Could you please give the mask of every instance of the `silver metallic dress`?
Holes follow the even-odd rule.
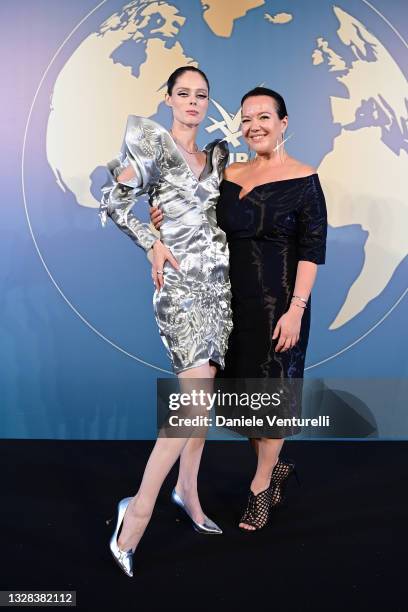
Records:
[[[164,213],[159,238],[172,252],[179,264],[178,271],[166,260],[163,271],[164,287],[159,291],[155,291],[153,298],[154,311],[162,339],[167,349],[176,373],[201,365],[211,360],[223,368],[228,339],[232,326],[230,302],[229,257],[225,234],[217,225],[215,209],[223,170],[228,160],[228,148],[225,142],[218,140],[206,145],[207,162],[199,178],[195,176],[168,131],[154,121],[131,115],[128,119],[121,155],[108,164],[111,178],[102,189],[103,194],[100,210],[101,221],[105,226],[107,215],[139,246],[148,251],[158,237],[131,212],[136,197],[147,192],[150,205],[156,206]],[[117,183],[117,177],[130,164],[137,176],[128,183]]]

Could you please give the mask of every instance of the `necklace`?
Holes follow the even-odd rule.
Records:
[[[198,152],[198,147],[196,143],[195,145],[195,149],[194,151],[190,151],[185,148],[178,140],[174,135],[171,129],[170,132],[170,133],[172,136],[177,145],[181,147],[185,152],[191,155],[192,155]]]

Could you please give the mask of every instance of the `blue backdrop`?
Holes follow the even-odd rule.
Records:
[[[102,230],[97,214],[100,185],[105,181],[104,164],[119,151],[127,113],[146,115],[170,127],[170,115],[163,103],[163,84],[171,70],[191,60],[210,75],[211,102],[208,119],[201,128],[200,143],[225,136],[230,144],[231,159],[245,159],[246,151],[239,133],[239,101],[245,90],[262,83],[284,94],[290,115],[288,152],[318,168],[327,197],[330,224],[327,264],[321,268],[313,296],[313,317],[306,376],[323,380],[320,389],[334,389],[338,402],[333,413],[344,418],[341,427],[330,435],[408,439],[406,397],[408,372],[406,308],[408,187],[406,183],[408,143],[408,25],[406,3],[402,0],[348,0],[339,5],[320,0],[313,2],[286,0],[277,14],[271,1],[248,0],[246,11],[220,9],[217,3],[181,0],[165,2],[65,1],[2,2],[2,59],[7,70],[2,99],[3,135],[2,139],[3,219],[1,226],[1,411],[0,436],[4,438],[154,438],[157,376],[171,376],[171,367],[158,335],[151,307],[152,289],[148,262],[143,252],[111,224]],[[142,218],[147,219],[146,203],[137,203]],[[317,397],[306,395],[307,411]],[[367,428],[356,427],[356,418],[370,424]]]

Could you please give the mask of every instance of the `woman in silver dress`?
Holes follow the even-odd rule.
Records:
[[[188,389],[192,379],[213,379],[217,365],[222,368],[229,335],[232,328],[230,304],[230,286],[228,276],[228,251],[224,232],[217,226],[215,208],[219,193],[219,185],[228,157],[227,143],[217,140],[207,145],[203,151],[199,151],[195,142],[197,131],[208,110],[209,86],[206,75],[192,66],[178,68],[169,78],[165,102],[173,111],[173,124],[170,132],[151,120],[134,116],[129,116],[121,155],[107,165],[113,179],[104,187],[100,212],[103,225],[108,215],[137,245],[153,254],[152,277],[156,288],[153,301],[155,315],[161,336],[170,356],[174,370],[183,389]],[[172,495],[172,501],[182,508],[190,518],[196,531],[207,534],[221,534],[221,529],[202,512],[197,490],[197,476],[205,438],[188,436],[183,438],[159,437],[150,456],[138,491],[134,497],[125,498],[119,502],[116,528],[110,542],[110,549],[119,566],[127,575],[132,576],[133,553],[150,519],[161,485],[176,460],[180,457],[178,481]],[[160,239],[131,213],[136,196],[148,193],[150,203],[163,212]]]

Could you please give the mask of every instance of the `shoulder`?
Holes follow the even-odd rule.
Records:
[[[229,156],[229,149],[228,144],[225,139],[217,139],[212,141],[205,146],[204,150],[212,160],[212,165],[217,168],[219,175],[223,173],[225,167],[228,162]]]
[[[212,152],[216,151],[218,152],[224,157],[229,155],[229,149],[228,144],[225,139],[215,139],[207,144],[204,148],[204,151],[212,153]]]
[[[246,167],[247,166],[247,162],[234,162],[227,167],[224,172],[224,177],[228,180],[233,180],[237,179],[242,172]]]
[[[292,157],[290,161],[292,168],[293,178],[301,178],[311,176],[317,174],[317,170],[312,166],[304,163]]]
[[[162,143],[167,131],[161,125],[150,119],[134,115],[128,115],[125,136],[125,142],[129,150],[134,157],[141,155],[147,159],[156,159],[160,156],[162,149]]]
[[[151,119],[135,115],[129,115],[127,119],[127,127],[149,127],[154,128],[160,130],[165,130],[160,124]]]
[[[152,137],[156,136],[161,135],[167,132],[165,128],[156,122],[151,119],[134,115],[129,115],[127,119],[126,130],[126,134],[129,135],[133,134],[142,137]]]

